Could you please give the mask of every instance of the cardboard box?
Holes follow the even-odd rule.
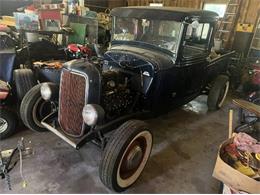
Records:
[[[230,187],[225,184],[223,184],[223,189],[222,194],[248,194],[248,193],[240,191],[238,191]]]
[[[242,191],[249,193],[258,194],[260,193],[260,182],[257,181],[241,173],[230,166],[223,161],[220,156],[220,151],[228,144],[233,142],[233,138],[231,138],[222,143],[219,149],[218,155],[215,167],[213,173],[213,177],[221,181],[231,187],[237,190]]]
[[[33,0],[33,4],[36,8],[40,8],[42,4],[51,4],[52,2],[52,0]]]
[[[41,23],[41,28],[42,30],[51,31],[59,31],[61,27],[62,17],[60,10],[60,9],[43,9],[39,10],[39,16]]]
[[[38,15],[34,14],[24,13],[15,12],[13,13],[15,18],[16,26],[17,29],[34,30],[38,30],[39,28],[39,20]]]
[[[42,4],[41,7],[41,9],[61,9],[65,8],[64,4]]]

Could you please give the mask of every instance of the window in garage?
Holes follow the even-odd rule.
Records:
[[[150,3],[149,6],[160,7],[164,6],[163,5],[163,3]]]
[[[217,13],[218,13],[218,15],[222,18],[224,16],[227,6],[227,4],[223,3],[205,3],[203,8],[204,10],[213,11]]]

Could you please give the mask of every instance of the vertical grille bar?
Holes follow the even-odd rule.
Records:
[[[76,73],[71,72],[67,70],[63,70],[61,80],[60,91],[59,114],[59,122],[61,127],[65,133],[71,136],[75,137],[79,137],[83,135],[84,128],[84,124],[82,116],[82,111],[85,104],[86,80],[84,76]]]

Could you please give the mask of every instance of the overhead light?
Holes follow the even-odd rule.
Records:
[[[163,3],[150,3],[149,6],[158,7],[162,7],[163,5]]]

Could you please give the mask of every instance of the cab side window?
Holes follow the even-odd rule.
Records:
[[[185,37],[185,44],[186,46],[190,46],[197,47],[201,49],[207,49],[211,34],[212,28],[209,23],[200,23],[196,21],[191,24],[188,25]]]

